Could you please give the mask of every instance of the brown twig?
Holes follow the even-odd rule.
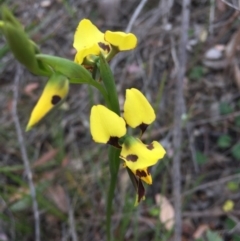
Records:
[[[131,18],[125,31],[126,32],[130,32],[134,23],[142,10],[145,5],[148,1],[149,0],[141,0],[141,1],[135,10],[132,16],[131,17]]]
[[[222,0],[222,2],[223,2],[230,7],[236,9],[234,10],[240,11],[240,6],[236,7],[238,6],[235,6],[227,1],[226,0]]]
[[[229,176],[228,176],[214,181],[203,184],[189,190],[184,192],[182,195],[183,196],[189,195],[190,194],[198,190],[203,190],[210,187],[217,185],[219,185],[225,183],[229,181],[232,181],[234,179],[240,179],[240,174],[234,174]]]
[[[186,217],[191,218],[208,217],[218,217],[224,215],[228,215],[232,214],[236,216],[240,216],[240,210],[235,210],[230,212],[226,212],[221,210],[209,210],[205,211],[194,211],[188,212],[190,211],[183,212],[183,216]]]
[[[194,126],[201,125],[203,125],[211,123],[219,122],[229,120],[227,119],[232,119],[240,115],[240,111],[237,111],[229,114],[223,115],[225,116],[220,115],[214,116],[210,118],[206,119],[197,120],[192,122]]]
[[[132,29],[134,23],[141,12],[143,8],[148,1],[146,0],[141,0],[139,4],[135,10],[132,16],[131,17],[131,18],[125,31],[126,32],[130,32]],[[111,66],[112,71],[114,72],[114,70],[117,65],[121,60],[121,55],[117,55],[112,61],[110,66]]]
[[[77,233],[76,230],[75,225],[76,227],[75,222],[74,213],[73,208],[71,204],[70,198],[68,197],[67,196],[68,204],[68,219],[70,234],[72,238],[73,241],[78,241]]]
[[[187,57],[186,48],[188,37],[189,18],[189,14],[190,0],[183,0],[182,11],[181,37],[179,47],[179,65],[177,73],[176,86],[175,105],[174,118],[173,141],[174,149],[176,154],[174,155],[173,162],[173,190],[174,200],[175,216],[174,239],[176,241],[181,241],[181,236],[182,232],[181,228],[182,224],[181,215],[181,174],[180,170],[181,156],[181,152],[180,148],[182,140],[182,135],[181,126],[182,120],[181,120],[184,109],[183,84],[184,76],[185,77]]]
[[[33,181],[33,177],[25,145],[25,142],[22,130],[20,124],[17,112],[17,106],[18,98],[19,84],[22,73],[22,69],[20,65],[18,64],[17,63],[15,78],[14,76],[13,92],[12,111],[12,115],[14,122],[16,130],[19,145],[24,165],[25,171],[27,176],[30,192],[30,194],[32,198],[32,207],[34,215],[35,227],[35,241],[40,241],[40,220],[38,208],[38,205],[36,197],[36,190]]]

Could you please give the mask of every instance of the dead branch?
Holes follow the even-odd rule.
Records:
[[[179,67],[177,72],[176,87],[175,109],[174,114],[173,142],[175,153],[173,160],[173,190],[174,200],[175,216],[174,239],[176,241],[180,241],[182,232],[181,228],[182,224],[181,215],[181,174],[180,170],[181,158],[181,146],[182,138],[181,123],[182,123],[181,119],[184,109],[183,84],[183,82],[186,70],[186,65],[187,57],[186,48],[188,37],[189,18],[189,14],[190,0],[183,0],[182,11],[181,37],[179,47]]]
[[[22,130],[20,125],[19,118],[17,112],[17,105],[18,99],[19,85],[20,79],[22,75],[22,69],[21,67],[18,63],[16,66],[16,73],[14,78],[13,89],[13,94],[12,111],[12,115],[14,122],[16,130],[19,145],[24,165],[25,171],[27,176],[30,192],[30,194],[32,198],[32,207],[34,215],[35,229],[35,241],[40,241],[40,218],[39,216],[38,205],[36,197],[36,190],[33,181],[33,177],[26,149],[25,142]]]

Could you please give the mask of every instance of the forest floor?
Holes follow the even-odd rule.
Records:
[[[80,20],[87,17],[101,30],[125,31],[127,27],[138,37],[138,45],[135,50],[119,54],[110,64],[113,70],[121,104],[123,103],[126,88],[138,88],[145,94],[154,107],[157,118],[143,139],[147,143],[154,139],[159,141],[167,151],[167,156],[152,168],[153,185],[147,187],[146,200],[134,208],[135,193],[124,167],[120,169],[113,207],[112,221],[114,240],[119,241],[137,240],[142,241],[173,240],[172,223],[162,223],[167,217],[174,217],[173,178],[173,157],[179,153],[173,146],[173,134],[177,68],[179,61],[178,57],[181,22],[182,1],[178,0],[147,1],[133,23],[129,24],[136,9],[142,1],[132,0],[106,0],[102,1],[78,0],[25,0],[19,1],[1,0],[8,6],[23,25],[31,38],[39,45],[42,53],[74,59],[75,51],[72,45],[74,33]],[[240,241],[240,62],[240,12],[237,5],[230,6],[222,1],[192,0],[190,8],[190,21],[188,33],[186,74],[183,82],[184,112],[181,122],[183,138],[181,150],[182,240],[233,241]],[[89,130],[89,116],[91,105],[102,101],[98,93],[85,85],[72,85],[68,96],[63,106],[47,117],[38,125],[30,131],[24,133],[25,145],[33,173],[40,213],[42,240],[74,240],[74,232],[81,241],[106,241],[104,222],[107,192],[110,178],[107,156],[107,147],[93,143]],[[34,241],[34,219],[26,174],[24,168],[17,134],[12,114],[13,93],[17,62],[9,51],[2,34],[0,40],[0,237],[4,241]],[[47,80],[43,77],[35,76],[22,67],[17,108],[22,131],[26,126],[32,109],[36,103]],[[160,194],[165,203],[159,203]]]

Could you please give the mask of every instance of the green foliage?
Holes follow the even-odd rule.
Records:
[[[194,66],[191,70],[190,69],[189,78],[195,80],[200,80],[198,79],[202,78],[206,71],[205,70],[203,66]]]
[[[234,110],[234,109],[230,104],[226,102],[222,102],[221,104],[220,102],[219,109],[219,113],[222,115],[224,115],[232,113]]]
[[[235,117],[234,122],[235,126],[240,127],[240,116],[236,116],[238,117]]]
[[[89,72],[82,66],[64,58],[53,56],[43,54],[40,54],[36,55],[36,58],[49,65],[55,72],[59,72],[61,73],[70,79],[70,83],[91,83],[93,80]]]
[[[43,64],[36,60],[35,54],[39,52],[38,48],[34,42],[29,39],[23,28],[19,22],[6,7],[2,7],[1,9],[3,22],[2,20],[1,22],[0,29],[1,29],[7,41],[9,47],[17,60],[21,63],[28,68],[28,70],[35,74],[46,76],[50,75],[49,74],[49,69]]]
[[[227,135],[222,135],[218,138],[217,143],[218,147],[223,148],[229,148],[231,145],[232,140],[231,136]]]
[[[160,210],[159,207],[152,207],[151,209],[150,207],[149,214],[154,217],[158,217],[159,215]]]
[[[200,151],[196,151],[196,160],[198,164],[202,165],[206,163],[207,161],[208,160],[206,155],[205,155]]]
[[[231,150],[231,154],[234,155],[232,156],[238,160],[240,160],[240,143],[238,143],[234,145]]]
[[[218,234],[218,233],[208,230],[207,231],[206,236],[208,241],[223,241],[223,240]]]
[[[225,221],[226,228],[229,230],[233,229],[235,227],[236,223],[234,220],[228,217]]]
[[[230,191],[235,192],[239,189],[239,184],[237,182],[231,181],[227,183],[227,187]]]
[[[233,237],[233,239],[231,240],[236,241],[240,241],[240,235],[238,235],[234,234]]]
[[[189,39],[190,38],[194,36],[194,29],[192,28],[190,29],[189,27],[188,34]]]

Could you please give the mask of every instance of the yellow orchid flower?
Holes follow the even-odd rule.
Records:
[[[104,35],[95,25],[93,25],[91,21],[87,19],[80,20],[80,22],[75,33],[73,46],[77,51],[74,61],[79,64],[89,65],[93,65],[96,56],[97,56],[102,52],[107,59],[109,61],[117,52],[122,51],[130,50],[135,48],[137,44],[137,39],[135,35],[131,33],[117,32],[106,31]]]
[[[35,125],[47,114],[55,107],[59,105],[64,100],[68,93],[69,89],[69,83],[68,79],[64,76],[60,74],[56,73],[54,73],[48,81],[42,93],[40,98],[34,108],[32,112],[28,123],[26,128],[27,132],[29,130]]]
[[[126,100],[124,106],[124,119],[102,105],[93,106],[90,115],[90,130],[94,141],[100,143],[105,143],[121,148],[120,158],[125,162],[124,166],[128,168],[133,172],[135,176],[144,181],[148,184],[152,184],[152,177],[147,168],[154,165],[158,162],[158,160],[163,158],[166,152],[162,146],[156,141],[154,141],[148,145],[143,144],[141,140],[126,134],[126,123],[132,127],[137,127],[143,125],[145,129],[155,118],[155,114],[151,106],[143,94],[138,90],[133,88],[126,91]]]

